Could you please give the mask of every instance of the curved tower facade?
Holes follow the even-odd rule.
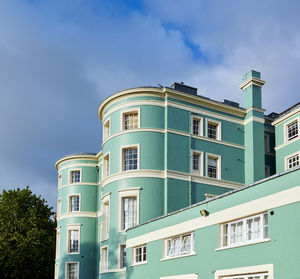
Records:
[[[245,156],[253,151],[253,145],[245,145],[245,126],[250,121],[244,119],[251,111],[262,112],[261,108],[250,107],[247,111],[235,105],[214,101],[197,95],[195,88],[175,83],[171,88],[144,87],[129,89],[113,94],[100,105],[98,113],[103,125],[103,141],[99,154],[77,154],[64,157],[55,163],[58,173],[58,214],[56,269],[56,278],[63,279],[96,278],[120,278],[131,277],[126,270],[126,233],[127,229],[241,186],[245,184]],[[133,257],[141,260],[146,253],[146,247],[141,247]],[[264,171],[258,168],[256,177]],[[253,121],[263,121],[257,117]],[[258,134],[263,137],[263,133]]]

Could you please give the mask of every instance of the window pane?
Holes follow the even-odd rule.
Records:
[[[73,212],[79,211],[79,196],[71,196],[71,206],[70,211]]]
[[[298,122],[296,119],[295,121],[288,125],[287,126],[287,136],[288,140],[290,140],[298,136]]]
[[[299,155],[296,155],[288,159],[288,169],[293,168],[299,165]]]
[[[68,264],[67,271],[68,269],[68,279],[78,279],[78,274],[77,270],[78,264],[76,263],[72,263]]]
[[[79,183],[80,181],[80,171],[72,171],[71,174],[71,183]]]
[[[138,113],[136,112],[130,112],[132,113],[125,114],[124,117],[124,129],[127,130],[134,129],[138,128]]]
[[[127,149],[123,150],[123,170],[130,170],[137,169],[137,159],[138,157],[137,148],[130,148],[132,149]]]
[[[196,135],[200,135],[199,125],[200,121],[196,119],[193,119],[193,134]]]
[[[121,268],[125,268],[126,266],[126,247],[125,245],[121,245],[121,256],[120,254],[121,260]]]
[[[216,124],[208,123],[207,131],[207,135],[209,138],[216,139],[217,137],[217,126]]]
[[[70,230],[69,233],[69,249],[70,253],[78,253],[79,251],[79,231],[77,230]]]
[[[123,198],[123,211],[122,209],[123,220],[122,229],[125,230],[136,225],[137,223],[137,204],[136,206],[137,201],[136,197],[129,197],[127,198]]]
[[[198,154],[193,154],[193,170],[198,171],[200,171],[200,155]]]
[[[217,159],[209,157],[208,158],[208,177],[215,178],[217,178]]]

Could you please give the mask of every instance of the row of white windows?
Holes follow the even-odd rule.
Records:
[[[254,243],[268,238],[268,216],[266,212],[258,215],[248,217],[223,224],[220,225],[220,238],[221,240],[220,247],[230,247],[239,246],[245,244]],[[190,232],[182,235],[178,235],[170,238],[164,239],[164,259],[194,254],[195,253],[194,242],[194,232]],[[132,249],[132,265],[147,263],[147,244],[143,244]],[[102,259],[100,264],[102,272],[108,270],[108,246],[101,248],[101,253]],[[126,247],[122,244],[120,251],[120,263],[124,264],[122,268],[126,267]],[[234,276],[229,278],[235,278]]]
[[[223,276],[220,278],[225,279],[268,279],[269,277],[267,272],[263,272],[265,273],[260,273],[244,274],[232,276]],[[73,262],[71,263],[67,263],[66,266],[66,279],[79,279],[79,263],[77,262]],[[58,265],[56,271],[56,277],[54,278],[58,278]],[[141,251],[141,253],[139,257],[143,257],[143,251]]]
[[[140,128],[139,113],[139,109],[131,111],[122,113],[121,131],[136,129]],[[207,120],[206,127],[207,125],[206,134],[207,137],[212,139],[221,140],[221,121]],[[191,134],[199,136],[203,136],[203,118],[199,117],[192,117]],[[110,120],[108,120],[104,123],[103,128],[103,140],[104,140],[110,136]]]
[[[220,238],[221,240],[220,247],[232,247],[257,242],[268,238],[268,217],[267,213],[263,213],[226,223],[220,225]],[[184,234],[164,239],[164,259],[194,254],[195,252],[195,247],[194,232]],[[68,252],[72,254],[80,252],[80,229],[73,229],[68,230]],[[132,249],[132,264],[134,265],[147,263],[147,244],[143,244]],[[108,246],[101,247],[100,272],[106,272],[109,268]],[[67,266],[67,278],[73,279],[78,277],[78,263],[69,263]],[[126,247],[123,243],[120,247],[119,260],[121,270],[126,267]],[[228,279],[238,279],[242,278],[253,279],[263,279],[268,278],[266,274],[257,274],[255,275],[226,277]]]

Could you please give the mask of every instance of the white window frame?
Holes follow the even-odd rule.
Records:
[[[77,279],[79,279],[79,268],[80,262],[75,262],[71,261],[73,262],[66,262],[65,265],[65,279],[69,279],[68,269],[68,265],[71,264],[77,264]]]
[[[124,268],[123,266],[122,268],[123,262],[124,264],[122,252],[122,247],[125,247],[125,252],[126,250],[126,243],[121,243],[119,246],[119,251],[118,255],[119,253],[119,258],[118,265],[120,269],[125,270],[126,270],[126,263]]]
[[[101,203],[101,207],[103,212],[102,217],[102,225],[101,223],[102,229],[100,233],[101,241],[103,241],[109,239],[110,227],[110,192],[109,194],[102,197]],[[107,216],[108,213],[108,218]]]
[[[138,144],[134,144],[130,145],[122,146],[120,148],[120,171],[123,172],[134,171],[139,170],[140,158],[140,145]],[[137,169],[128,170],[124,170],[124,151],[129,149],[137,149]]]
[[[144,245],[140,245],[132,248],[132,265],[138,265],[147,263],[147,244],[142,244]],[[142,260],[140,261],[136,261],[136,255],[137,249],[138,249],[141,248],[142,250]],[[144,261],[143,257],[144,253],[146,255],[146,259]],[[144,248],[146,248],[146,253],[143,252]]]
[[[266,275],[267,277],[268,275],[268,273],[254,273],[245,275],[241,275],[227,276],[221,278],[223,279],[250,279],[248,278],[253,279],[251,278],[255,277],[259,276],[259,279],[264,279]],[[268,277],[266,278],[268,279]]]
[[[284,141],[285,143],[289,143],[294,141],[298,139],[300,136],[300,116],[296,117],[295,117],[291,119],[285,123],[284,123],[283,127],[284,131],[283,133],[284,135]],[[288,136],[288,126],[294,122],[297,121],[298,134],[292,138],[289,139]]]
[[[140,202],[139,201],[140,191],[141,187],[137,187],[135,188],[119,190],[119,232],[123,232],[125,231],[123,228],[123,199],[126,198],[135,197],[136,199],[136,225],[140,224],[139,223],[139,206]]]
[[[56,231],[56,258],[55,258],[57,261],[60,257],[60,241],[61,235],[60,231],[61,229],[59,226]]]
[[[107,152],[103,157],[102,172],[102,177],[105,178],[109,176],[110,174],[110,152]]]
[[[191,232],[179,235],[178,235],[165,239],[164,240],[164,258],[168,259],[177,257],[188,256],[194,254],[195,254],[194,243],[194,232]],[[179,239],[178,246],[178,251],[175,251],[175,254],[168,254],[169,250],[168,247],[168,243],[171,242],[171,247],[175,239]],[[190,250],[186,252],[187,251],[181,251],[184,244],[184,238],[188,236],[190,236]],[[176,245],[172,248],[175,249],[176,249]]]
[[[62,175],[63,174],[59,173],[58,178],[58,187],[59,189],[62,185]]]
[[[293,168],[289,168],[289,164],[288,161],[294,157],[298,156],[299,160],[299,164],[298,167],[300,164],[300,151],[297,151],[297,152],[290,154],[284,158],[285,164],[285,170],[287,170],[292,169],[298,166],[293,167]]]
[[[58,279],[59,271],[59,265],[57,262],[55,265],[55,271],[54,278],[57,279]]]
[[[71,169],[67,172],[69,172],[68,176],[69,178],[69,184],[77,184],[82,182],[82,169],[80,168],[76,169]],[[80,172],[80,181],[78,182],[72,182],[72,172],[75,172],[78,171]]]
[[[101,258],[100,263],[101,261],[100,266],[100,273],[108,272],[109,268],[109,252],[108,245],[104,245],[106,246],[101,247]],[[104,254],[106,250],[107,257],[106,258],[106,263],[105,260]]]
[[[221,126],[221,121],[214,120],[207,118],[206,119],[206,137],[212,140],[220,140],[218,141],[222,140],[222,135],[221,137],[222,133]],[[216,139],[210,138],[208,136],[208,124],[212,124],[217,126],[216,129]]]
[[[274,279],[274,269],[273,264],[264,264],[262,265],[250,266],[234,268],[220,270],[216,270],[215,272],[214,279],[223,279],[235,278],[236,276],[240,278],[244,276],[254,276],[257,274],[263,274],[268,275],[268,279]]]
[[[67,254],[80,254],[80,241],[81,243],[80,239],[81,235],[80,229],[81,231],[81,224],[68,224],[67,227]],[[73,230],[78,230],[78,252],[70,252],[70,234],[69,232]]]
[[[196,150],[192,150],[191,153],[191,173],[195,175],[203,176],[203,152],[201,151]],[[199,155],[199,170],[194,170],[194,163],[193,165],[194,161],[194,155]]]
[[[194,116],[194,114],[191,118],[191,125],[190,129],[192,130],[190,130],[192,135],[195,136],[203,136],[203,118],[198,116]],[[193,122],[194,120],[199,121],[198,132],[197,134],[194,133],[194,129],[193,129],[194,127]]]
[[[267,225],[264,225],[264,215],[265,217],[266,215],[268,219],[268,215],[267,211],[262,213],[245,217],[221,224],[220,225],[220,246],[221,248],[228,247],[235,247],[247,244],[259,242],[268,239],[268,222],[267,220]],[[259,231],[260,235],[259,237],[254,239],[248,240],[246,239],[247,235],[247,221],[250,219],[258,218],[256,217],[260,217]],[[238,223],[242,222],[242,241],[238,242],[231,243],[230,226],[233,224]],[[224,242],[224,228],[226,225],[228,226],[227,237],[226,236],[227,245],[224,245],[223,240]],[[267,234],[264,238],[265,227],[267,227]]]
[[[210,153],[206,153],[206,177],[210,178],[211,179],[221,179],[221,155],[214,154]],[[216,178],[212,178],[208,176],[208,159],[211,158],[218,160],[217,161],[217,167],[216,174]]]
[[[76,212],[80,212],[81,210],[81,193],[71,193],[73,194],[69,194],[68,197],[68,213]],[[77,211],[71,211],[71,206],[72,206],[71,202],[71,198],[77,196],[79,197],[79,210]]]
[[[57,203],[57,217],[60,217],[61,215],[61,198],[58,198]]]
[[[136,108],[132,108],[125,110],[121,111],[121,116],[120,127],[120,131],[131,131],[137,129],[141,128],[140,127],[140,107]],[[125,115],[129,114],[131,113],[135,113],[139,114],[137,116],[137,128],[131,129],[129,129],[125,130],[124,119]]]
[[[104,141],[110,136],[111,132],[111,126],[110,117],[104,122],[103,127],[103,141]]]

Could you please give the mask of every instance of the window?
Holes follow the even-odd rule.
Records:
[[[126,230],[136,225],[137,223],[137,198],[135,197],[126,197],[122,198],[122,230]]]
[[[194,153],[193,154],[193,171],[200,171],[200,154]]]
[[[298,135],[298,120],[296,120],[286,125],[287,133],[287,140],[289,141],[297,137]]]
[[[60,228],[57,229],[56,238],[56,259],[59,259],[60,251]]]
[[[264,143],[265,153],[266,153],[270,152],[269,145],[269,135],[265,134],[264,137]]]
[[[134,264],[146,263],[146,245],[143,245],[138,247],[132,248],[134,249],[133,258],[134,260]]]
[[[220,179],[221,178],[220,171],[220,156],[214,155],[208,155],[207,158],[207,177]]]
[[[69,245],[69,252],[70,254],[75,253],[79,253],[79,230],[75,230],[73,229],[68,231]]]
[[[120,267],[121,269],[126,268],[126,245],[120,245]]]
[[[287,169],[289,169],[293,168],[297,166],[299,166],[299,154],[297,154],[287,159]]]
[[[80,211],[80,196],[78,195],[71,195],[73,196],[69,196],[69,211],[72,212],[76,212]]]
[[[132,111],[123,114],[123,128],[124,130],[128,130],[137,129],[139,125],[138,126],[139,122],[138,115],[138,111]]]
[[[67,279],[78,279],[79,277],[79,272],[78,267],[79,269],[79,264],[77,263],[67,263]]]
[[[211,120],[207,120],[206,122],[207,126],[207,132],[206,136],[209,138],[219,140],[221,140],[221,122]]]
[[[104,157],[103,166],[103,177],[106,177],[110,175],[110,165],[109,154],[108,154]]]
[[[194,252],[194,233],[188,233],[190,234],[186,234],[167,239],[164,241],[165,245],[165,257],[167,258],[190,254]]]
[[[60,217],[61,213],[61,198],[59,198],[57,202],[57,217]]]
[[[221,246],[223,247],[230,246],[234,246],[251,242],[253,242],[265,239],[268,237],[268,217],[267,213],[263,213],[265,214],[261,214],[245,218],[221,225]]]
[[[78,170],[74,171],[71,171],[70,174],[71,178],[70,176],[71,183],[79,183],[80,181],[80,171]]]
[[[192,134],[195,135],[202,136],[202,119],[197,117],[193,117],[192,120]]]
[[[102,236],[103,234],[104,239],[108,239],[109,237],[109,220],[110,216],[109,203],[108,201],[103,204],[104,216],[103,232]]]
[[[248,275],[250,274],[245,275],[241,275],[226,277],[222,277],[222,279],[268,279],[268,275],[267,273],[257,274],[258,273],[254,274]]]
[[[62,174],[59,174],[58,179],[58,187],[61,187],[62,185]]]
[[[104,140],[110,136],[110,120],[108,120],[104,123],[103,132],[103,140]]]
[[[131,147],[133,148],[129,148],[123,149],[123,171],[132,170],[138,169],[138,151],[137,147]]]
[[[102,261],[101,264],[102,262],[101,269],[103,271],[108,271],[108,247],[106,246],[107,247],[103,247],[101,250],[101,257]]]

